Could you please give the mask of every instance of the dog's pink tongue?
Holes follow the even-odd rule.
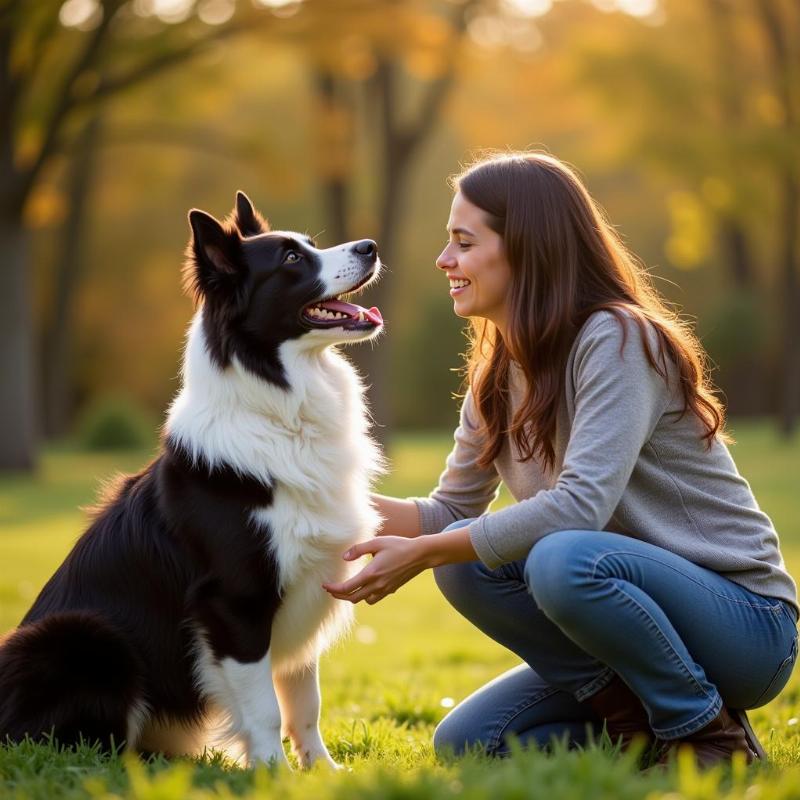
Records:
[[[352,317],[357,317],[359,313],[363,313],[370,321],[377,325],[383,323],[382,315],[377,307],[366,309],[360,306],[339,300],[328,300],[321,304],[323,307],[332,311],[337,311],[348,315]]]

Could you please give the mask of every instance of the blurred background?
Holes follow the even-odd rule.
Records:
[[[236,189],[244,189],[275,227],[315,234],[323,246],[366,236],[377,240],[387,271],[382,281],[361,296],[361,305],[378,305],[387,323],[384,338],[348,351],[372,386],[370,398],[383,442],[407,430],[453,429],[456,420],[464,321],[454,316],[446,282],[433,265],[444,243],[450,199],[446,178],[483,148],[541,148],[574,165],[629,246],[651,271],[661,292],[695,322],[732,415],[768,417],[783,437],[793,436],[800,406],[800,4],[795,0],[65,0],[0,0],[0,471],[31,471],[46,443],[76,436],[85,446],[137,445],[153,436],[177,387],[180,352],[192,305],[180,291],[180,269],[188,236],[187,210],[198,206],[221,218],[231,210]]]

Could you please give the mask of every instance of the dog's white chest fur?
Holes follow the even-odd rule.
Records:
[[[179,440],[194,457],[215,464],[225,464],[272,487],[274,501],[267,507],[252,510],[251,517],[255,530],[262,528],[278,564],[283,598],[272,628],[271,658],[275,669],[290,669],[313,660],[347,623],[353,614],[351,604],[333,599],[322,588],[321,583],[341,581],[359,567],[343,560],[342,553],[352,544],[372,537],[381,519],[369,501],[370,483],[384,469],[380,452],[369,436],[360,380],[346,359],[332,348],[310,349],[301,342],[285,342],[279,351],[291,389],[278,388],[245,371],[237,362],[223,372],[212,365],[206,353],[200,310],[190,328],[185,359],[183,388],[173,404],[167,420],[167,433]]]

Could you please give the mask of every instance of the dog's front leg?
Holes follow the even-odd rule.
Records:
[[[251,663],[241,663],[232,658],[221,659],[220,666],[229,695],[223,701],[236,719],[236,733],[244,741],[248,766],[257,762],[272,763],[289,766],[281,742],[281,712],[273,682],[270,652],[266,656],[259,661]]]
[[[318,675],[318,666],[316,662],[291,673],[274,673],[274,681],[283,715],[284,725],[283,731],[290,737],[294,752],[303,768],[307,768],[319,760],[336,770],[340,767],[332,759],[321,737],[319,729],[320,706],[321,702]]]
[[[210,578],[198,584],[191,596],[195,617],[199,624],[199,674],[201,687],[230,717],[229,737],[239,739],[244,746],[248,763],[262,762],[288,765],[282,744],[280,708],[273,683],[270,634],[273,613],[270,604],[257,594],[237,594],[226,590],[221,581]],[[238,582],[245,583],[248,577],[245,573]]]

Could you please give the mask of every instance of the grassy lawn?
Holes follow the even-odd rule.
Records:
[[[98,754],[90,748],[60,753],[51,747],[27,745],[0,749],[0,798],[118,797],[163,800],[219,797],[412,798],[646,798],[652,800],[739,798],[769,800],[800,797],[800,673],[795,674],[780,698],[749,715],[770,756],[770,765],[695,774],[689,761],[664,774],[639,774],[631,757],[620,758],[599,746],[547,755],[531,750],[499,763],[476,757],[453,763],[438,763],[431,750],[432,729],[448,708],[495,675],[517,663],[515,657],[479,633],[453,611],[439,595],[429,574],[424,574],[375,607],[359,606],[354,634],[325,657],[322,664],[323,702],[322,733],[335,759],[348,768],[334,776],[318,770],[304,775],[241,770],[212,755],[199,762],[152,761],[146,764]],[[54,448],[45,454],[37,476],[0,479],[0,633],[15,625],[83,528],[81,506],[91,505],[101,481],[117,471],[134,471],[148,459],[149,453],[90,454]],[[734,453],[739,469],[750,482],[761,505],[776,523],[790,572],[800,576],[800,505],[797,494],[800,471],[800,443],[782,444],[766,424],[733,422]],[[402,436],[391,453],[392,471],[379,490],[398,496],[426,494],[435,483],[450,444],[450,434]],[[497,506],[509,501],[504,493]]]

